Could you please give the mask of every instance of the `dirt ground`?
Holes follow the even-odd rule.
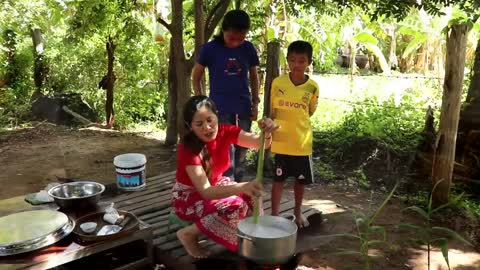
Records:
[[[94,128],[84,129],[75,129],[40,123],[32,127],[0,133],[0,162],[2,169],[0,176],[0,200],[42,190],[48,183],[57,182],[62,178],[88,179],[104,183],[115,182],[113,159],[118,154],[133,152],[146,154],[147,158],[147,177],[174,170],[176,159],[175,150],[163,146],[161,134],[129,133]],[[384,201],[385,194],[328,185],[321,182],[306,189],[305,204],[323,212],[323,224],[313,224],[310,229],[311,236],[307,242],[308,251],[303,256],[300,269],[364,269],[364,264],[358,255],[337,254],[340,250],[359,251],[359,243],[356,239],[345,237],[327,237],[334,234],[354,233],[354,219],[352,213],[358,211],[369,214]],[[380,244],[369,251],[373,259],[371,269],[427,269],[427,256],[426,247],[409,244],[405,241],[413,235],[397,230],[396,225],[402,222],[420,224],[419,218],[401,211],[408,206],[394,198],[375,224],[385,227],[387,234],[387,243]],[[449,256],[451,269],[465,270],[469,269],[476,270],[480,269],[480,253],[473,248],[464,245],[454,240],[450,245]],[[441,252],[438,248],[434,248],[431,254],[431,270],[448,269]],[[294,197],[290,183],[283,194],[290,198]]]

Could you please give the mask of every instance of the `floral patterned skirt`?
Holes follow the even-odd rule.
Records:
[[[225,198],[208,200],[202,198],[200,194],[196,191],[195,187],[176,182],[173,187],[172,194],[173,194],[172,205],[178,217],[184,220],[194,222],[201,232],[211,239],[231,250],[236,252],[238,243],[237,234],[237,224],[246,217],[249,209],[253,209],[253,202],[250,197],[244,194],[237,196],[233,196]],[[235,184],[230,178],[226,177],[219,180],[215,185],[218,186],[225,186]]]

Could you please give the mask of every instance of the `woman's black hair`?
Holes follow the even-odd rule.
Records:
[[[211,157],[206,146],[204,142],[200,140],[192,130],[191,127],[194,115],[198,111],[204,106],[210,109],[214,114],[218,116],[217,109],[215,104],[209,97],[205,96],[193,96],[185,103],[183,111],[183,116],[184,124],[188,132],[183,136],[182,141],[186,148],[190,149],[194,155],[200,155],[202,161],[202,165],[208,177],[212,176],[211,175],[212,164]]]
[[[224,44],[223,32],[232,30],[242,32],[247,32],[250,28],[250,24],[251,24],[249,15],[243,10],[235,9],[237,10],[232,10],[226,13],[223,19],[221,30],[219,34],[214,36],[214,40],[222,44]]]

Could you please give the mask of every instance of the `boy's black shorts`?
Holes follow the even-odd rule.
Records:
[[[290,176],[292,176],[299,181],[304,184],[309,184],[314,183],[313,170],[312,155],[304,156],[293,156],[289,155],[275,154],[275,164],[274,181],[278,182],[282,182],[286,180]]]

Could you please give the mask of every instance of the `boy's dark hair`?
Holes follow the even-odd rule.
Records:
[[[210,177],[212,168],[212,164],[211,157],[206,146],[204,142],[199,139],[191,129],[193,118],[196,112],[200,110],[204,106],[208,108],[218,117],[217,109],[215,103],[209,97],[205,96],[192,96],[185,104],[183,110],[183,117],[185,128],[190,131],[182,137],[182,142],[192,153],[196,155],[200,155],[202,160],[202,165],[208,177]]]
[[[221,30],[219,34],[214,36],[214,40],[223,44],[224,43],[223,34],[224,31],[230,31],[230,30],[242,32],[247,32],[250,28],[251,23],[249,15],[245,11],[236,9],[237,10],[232,10],[226,13],[223,19]]]
[[[287,57],[292,53],[302,54],[306,54],[308,58],[309,62],[312,62],[313,53],[313,49],[312,45],[308,42],[306,41],[298,40],[293,42],[288,46],[287,53]]]

